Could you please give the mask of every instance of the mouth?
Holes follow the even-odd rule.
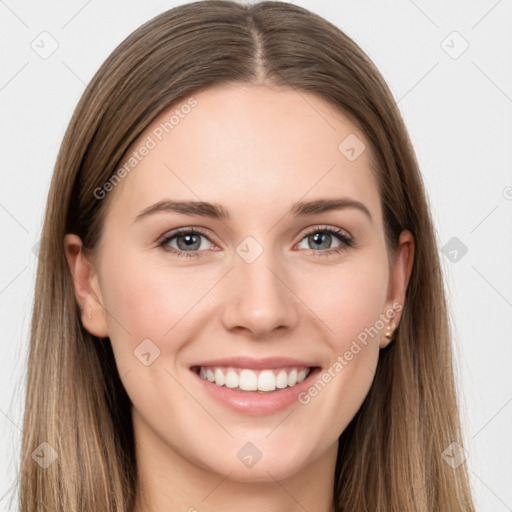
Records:
[[[291,388],[304,381],[313,369],[309,367],[301,367],[253,370],[248,368],[225,367],[219,366],[210,367],[200,366],[192,367],[192,371],[198,374],[200,378],[221,387],[224,386],[232,390],[240,392],[247,392],[270,393],[280,389]]]
[[[298,402],[297,396],[309,387],[321,370],[321,366],[309,366],[297,361],[287,364],[283,361],[260,361],[256,363],[245,360],[238,359],[230,360],[228,365],[221,361],[213,363],[202,363],[189,368],[208,395],[232,410],[248,415],[259,415],[276,413]]]

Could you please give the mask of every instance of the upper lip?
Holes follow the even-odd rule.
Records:
[[[309,361],[286,357],[277,357],[257,358],[242,356],[237,357],[229,357],[199,362],[191,366],[191,368],[198,367],[234,367],[252,369],[272,369],[286,367],[306,367],[310,368],[318,365]]]

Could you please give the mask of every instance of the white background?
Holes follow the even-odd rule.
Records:
[[[292,2],[313,10],[341,28],[363,48],[381,71],[400,106],[418,156],[434,216],[440,249],[454,236],[467,247],[467,254],[441,253],[456,336],[457,372],[470,474],[479,511],[494,512],[512,511],[512,271],[512,4],[510,0],[455,1],[397,0],[392,2],[347,0],[301,1]],[[73,0],[48,2],[0,0],[0,184],[0,323],[1,332],[0,385],[0,511],[17,510],[10,502],[18,461],[24,397],[23,392],[29,328],[37,259],[32,250],[39,238],[49,184],[59,145],[75,106],[85,86],[108,55],[134,29],[157,14],[179,3],[170,1]],[[31,47],[40,41],[44,30],[59,43],[56,51],[46,59],[41,58]],[[464,40],[470,45],[464,53],[453,59],[464,47]]]

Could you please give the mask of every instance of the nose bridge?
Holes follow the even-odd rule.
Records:
[[[266,249],[252,237],[247,237],[236,249],[234,260],[234,268],[227,286],[231,289],[228,293],[229,299],[225,306],[224,322],[227,329],[244,328],[249,330],[256,336],[260,337],[280,327],[292,327],[298,318],[294,295],[287,285],[287,276],[284,268],[274,256],[275,252],[270,248]]]

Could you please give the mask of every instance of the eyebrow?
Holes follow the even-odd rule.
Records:
[[[221,204],[199,201],[190,201],[162,200],[142,210],[136,217],[134,222],[137,222],[155,213],[167,212],[188,215],[207,217],[220,220],[230,220],[230,213]],[[352,208],[363,212],[371,222],[373,222],[371,214],[368,208],[362,202],[346,197],[333,199],[320,199],[295,203],[290,210],[290,214],[298,217],[319,214],[327,212]]]

